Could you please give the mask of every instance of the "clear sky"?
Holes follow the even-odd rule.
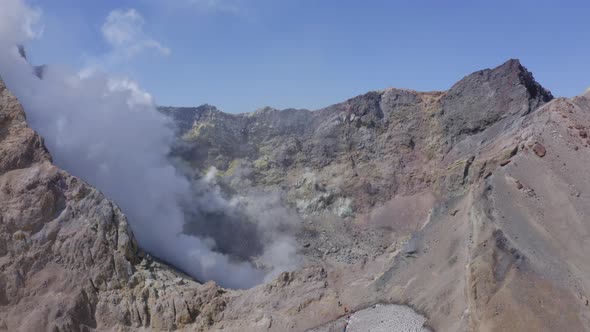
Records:
[[[264,106],[318,109],[368,91],[390,87],[410,88],[418,90],[444,90],[469,72],[498,65],[510,58],[518,58],[534,73],[537,80],[557,96],[573,96],[590,87],[590,38],[589,1],[502,0],[486,1],[461,1],[291,0],[28,0],[42,10],[43,36],[26,46],[33,62],[66,64],[77,68],[96,67],[136,80],[160,105],[191,106],[209,103],[229,112],[247,112]]]

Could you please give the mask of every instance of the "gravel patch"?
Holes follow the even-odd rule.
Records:
[[[345,331],[350,332],[430,332],[430,330],[424,327],[425,317],[417,313],[411,307],[400,305],[375,305],[375,306],[365,309],[356,312],[349,317]]]

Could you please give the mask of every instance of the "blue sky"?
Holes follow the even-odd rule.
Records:
[[[112,73],[133,78],[162,105],[191,106],[209,103],[229,112],[247,112],[264,106],[318,109],[371,90],[398,87],[420,90],[444,90],[472,71],[498,65],[510,58],[519,58],[535,75],[536,79],[558,96],[573,96],[590,86],[590,24],[587,18],[590,3],[586,1],[458,1],[292,0],[111,0],[91,1],[69,0],[28,0],[43,11],[44,36],[27,44],[33,62],[66,64],[79,69],[95,64]],[[131,8],[136,15],[132,23],[140,26],[133,36],[141,41],[125,40],[118,44],[117,34],[109,41],[103,33],[105,22],[114,9],[123,17]]]

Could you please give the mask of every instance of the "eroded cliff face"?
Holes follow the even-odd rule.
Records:
[[[195,328],[205,328],[213,323],[224,305],[223,293],[213,284],[200,285],[175,271],[151,259],[139,250],[125,217],[116,205],[83,181],[72,176],[54,166],[41,138],[27,126],[24,112],[17,100],[0,80],[0,329],[11,331],[68,331],[148,328],[163,329],[179,328],[187,324],[194,324]]]
[[[590,260],[586,254],[590,229],[590,179],[585,168],[589,161],[590,96],[554,100],[519,62],[512,60],[496,68],[471,74],[447,91],[426,93],[394,89],[372,92],[318,111],[264,109],[253,113],[229,115],[210,107],[161,109],[176,119],[180,140],[174,155],[198,174],[215,165],[220,171],[216,177],[228,195],[263,191],[282,192],[282,203],[298,212],[302,221],[296,228],[300,254],[307,260],[298,271],[282,273],[277,279],[248,290],[223,290],[211,282],[201,284],[141,252],[120,208],[91,186],[54,166],[41,138],[27,126],[22,106],[0,82],[0,329],[11,331],[152,330],[269,331],[336,331],[346,327],[349,314],[379,303],[408,304],[426,317],[428,326],[437,331],[461,331],[588,330],[590,315],[587,296],[590,291]]]

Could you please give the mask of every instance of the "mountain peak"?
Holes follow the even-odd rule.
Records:
[[[494,69],[509,68],[520,70],[526,70],[526,69],[521,63],[519,59],[515,58],[511,58],[499,66]]]
[[[512,73],[517,75],[521,83],[526,87],[531,98],[539,98],[543,102],[547,102],[553,99],[553,96],[551,92],[543,87],[543,86],[534,79],[533,74],[524,67],[518,59],[510,59],[503,64],[492,70],[504,73],[508,75]]]
[[[518,59],[511,59],[496,68],[477,71],[465,77],[454,85],[448,91],[442,101],[441,119],[449,141],[454,142],[459,140],[466,135],[477,133],[483,130],[502,119],[515,114],[524,115],[553,99],[551,92],[541,86],[534,78],[532,74],[522,65]]]

